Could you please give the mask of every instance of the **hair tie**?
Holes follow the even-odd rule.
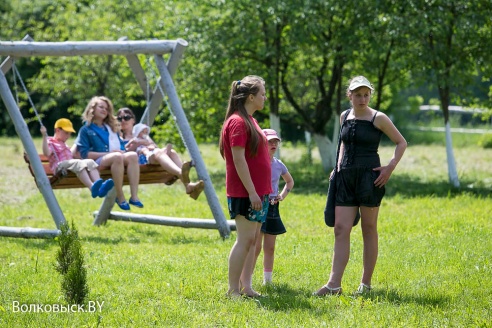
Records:
[[[241,84],[241,80],[238,80],[237,83],[237,85],[240,85]]]

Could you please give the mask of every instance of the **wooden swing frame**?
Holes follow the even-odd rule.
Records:
[[[188,44],[184,39],[170,40],[128,41],[126,37],[121,38],[117,41],[45,42],[34,42],[28,35],[21,41],[0,41],[0,55],[8,56],[0,66],[0,93],[25,149],[25,159],[40,191],[43,196],[58,229],[66,221],[52,189],[77,188],[83,186],[79,181],[75,182],[69,175],[62,177],[55,175],[46,165],[46,158],[38,154],[27,126],[15,101],[5,75],[12,67],[16,57],[48,56],[120,55],[124,55],[138,82],[144,93],[148,93],[148,84],[145,72],[141,65],[137,55],[142,54],[153,55],[158,71],[160,75],[157,80],[157,86],[148,98],[149,102],[142,118],[149,126],[153,123],[166,93],[169,100],[168,104],[187,149],[194,161],[197,174],[205,183],[205,194],[215,221],[211,225],[207,221],[207,227],[218,229],[222,238],[228,238],[233,224],[229,224],[226,220],[192,131],[178,97],[172,78],[181,60],[184,49]],[[94,225],[101,225],[114,216],[111,211],[115,203],[116,193],[113,188],[104,199],[99,211],[94,212]],[[171,182],[175,177],[168,178],[170,174],[157,166],[147,165],[142,170],[140,183]],[[12,232],[12,227],[0,227],[0,236],[25,237],[51,237],[58,234],[60,230],[53,230],[46,234],[46,229],[27,229],[22,228],[16,233]],[[163,54],[170,54],[167,64],[163,58]],[[184,227],[191,227],[185,219]],[[181,218],[171,218],[176,222]],[[166,224],[167,218],[160,224]],[[120,221],[122,215],[117,215]]]

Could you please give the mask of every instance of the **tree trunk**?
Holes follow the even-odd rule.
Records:
[[[445,125],[446,145],[446,149],[448,168],[448,172],[449,180],[452,185],[457,188],[460,187],[460,184],[458,176],[456,167],[454,154],[452,146],[452,139],[449,120]]]
[[[324,171],[328,173],[332,170],[335,165],[335,151],[333,150],[334,146],[334,142],[329,140],[326,135],[322,135],[317,133],[313,133],[313,138],[318,148],[320,154],[322,166]]]
[[[282,138],[281,134],[280,119],[278,115],[272,112],[271,111],[269,116],[270,120],[270,128],[276,131],[279,137]],[[274,155],[276,158],[280,158],[280,146],[276,151]]]

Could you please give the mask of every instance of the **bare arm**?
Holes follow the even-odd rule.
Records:
[[[294,180],[290,173],[288,172],[281,176],[284,179],[285,183],[284,187],[282,191],[279,195],[278,201],[279,200],[280,201],[284,200],[293,188],[294,186]]]
[[[392,173],[401,159],[407,147],[407,143],[405,139],[398,130],[393,123],[385,114],[381,113],[381,114],[377,116],[373,124],[384,133],[385,133],[392,142],[394,142],[396,146],[392,157],[390,161],[386,166],[383,166],[373,169],[380,172],[379,177],[375,181],[375,186],[381,187],[385,185],[388,181]]]
[[[46,128],[45,126],[41,126],[40,131],[43,137],[42,142],[42,146],[43,154],[48,157],[51,155],[51,151],[48,144],[47,137],[48,137]]]
[[[256,191],[253,183],[251,177],[245,156],[245,148],[239,147],[232,147],[232,154],[235,167],[241,181],[248,192],[251,203],[252,208],[257,211],[262,209],[262,204],[261,200]]]

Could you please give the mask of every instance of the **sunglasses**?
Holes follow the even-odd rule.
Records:
[[[130,115],[125,115],[123,116],[118,116],[117,119],[120,123],[121,122],[124,120],[124,121],[128,121],[132,119],[134,117]]]

